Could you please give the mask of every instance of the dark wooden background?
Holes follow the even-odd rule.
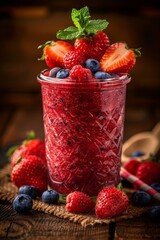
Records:
[[[44,63],[36,61],[41,55],[41,51],[37,50],[38,45],[55,38],[56,33],[58,29],[62,29],[71,24],[70,17],[70,12],[73,6],[79,8],[87,4],[90,8],[92,17],[107,19],[110,23],[107,29],[108,34],[112,43],[118,41],[126,41],[129,47],[137,48],[141,46],[142,56],[137,61],[135,68],[131,71],[132,81],[128,86],[126,109],[126,115],[124,137],[124,141],[134,134],[143,131],[150,131],[160,119],[160,88],[159,45],[160,41],[159,30],[160,10],[158,7],[158,1],[114,1],[110,0],[88,1],[83,2],[79,0],[75,1],[68,0],[56,1],[45,0],[25,1],[21,1],[1,0],[0,5],[0,111],[0,167],[2,167],[8,162],[5,154],[8,147],[19,142],[25,138],[26,131],[35,130],[38,136],[44,138],[42,116],[40,87],[36,80],[37,74],[46,67]],[[58,219],[42,213],[33,213],[32,218],[26,216],[22,217],[14,213],[11,204],[4,202],[0,202],[0,239],[76,239],[78,237],[85,240],[92,239],[98,240],[103,239],[127,239],[139,240],[140,238],[147,239],[160,239],[157,222],[153,224],[148,219],[139,219],[123,221],[116,224],[116,233],[114,224],[109,226],[98,226],[94,228],[83,229],[81,226]]]

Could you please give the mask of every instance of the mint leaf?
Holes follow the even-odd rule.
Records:
[[[79,30],[81,31],[88,23],[89,21],[90,15],[88,7],[83,7],[85,8],[80,8],[82,9],[78,10],[74,8],[72,10],[71,14],[71,18],[74,24],[78,29]]]
[[[69,27],[63,30],[59,30],[57,33],[56,37],[59,39],[66,40],[71,40],[78,37],[80,33],[80,32],[76,27],[72,26]]]
[[[97,31],[101,31],[103,30],[107,27],[109,23],[105,20],[90,20],[85,29],[87,33],[88,32],[92,34],[93,33],[94,35]]]
[[[78,39],[87,37],[88,38],[91,36],[95,35],[98,31],[102,31],[103,30],[107,27],[109,23],[105,20],[90,20],[90,16],[89,9],[87,6],[78,10],[74,8],[72,10],[71,14],[71,18],[74,24],[74,26],[71,26],[63,30],[59,30],[56,35],[58,39],[67,40],[72,40],[78,38]],[[42,58],[39,60],[43,59],[43,55]]]

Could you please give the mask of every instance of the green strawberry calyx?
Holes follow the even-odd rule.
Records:
[[[63,30],[59,30],[57,33],[56,37],[59,39],[64,40],[68,40],[84,38],[88,38],[91,36],[95,36],[98,31],[102,31],[103,30],[107,27],[109,23],[105,20],[98,19],[96,20],[90,20],[90,16],[89,9],[87,6],[78,10],[74,8],[72,9],[71,14],[71,18],[74,25],[75,26],[71,26]]]

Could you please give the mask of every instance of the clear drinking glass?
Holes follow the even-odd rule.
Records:
[[[43,114],[45,135],[46,153],[50,187],[60,193],[66,194],[76,190],[81,191],[92,196],[95,195],[104,187],[118,184],[120,176],[121,155],[123,135],[124,117],[125,111],[126,85],[130,82],[130,78],[126,75],[111,79],[102,81],[94,79],[84,82],[78,83],[73,80],[52,78],[44,76],[44,70],[38,77],[41,87],[42,92]]]

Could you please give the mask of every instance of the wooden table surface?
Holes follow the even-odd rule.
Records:
[[[97,225],[93,227],[89,227],[85,228],[78,224],[64,220],[58,218],[41,212],[32,211],[31,215],[22,216],[16,213],[12,208],[11,204],[0,200],[0,239],[24,239],[31,240],[50,239],[73,240],[78,238],[82,240],[88,240],[121,239],[127,240],[152,239],[160,239],[160,223],[150,221],[149,219],[141,218],[126,220],[116,223],[112,223],[108,225]],[[7,162],[5,154],[9,147],[20,142],[24,139],[27,131],[32,130],[36,132],[38,137],[44,138],[43,129],[41,101],[40,94],[33,94],[28,96],[24,95],[17,97],[15,94],[12,100],[12,104],[8,105],[3,105],[1,109],[0,126],[0,144],[1,148],[0,157],[0,165],[1,169]],[[124,138],[126,139],[131,135],[141,130],[146,130],[145,128],[154,124],[154,122],[142,125],[141,123],[129,122],[126,119],[125,130],[125,134]],[[17,106],[17,100],[19,104]]]

